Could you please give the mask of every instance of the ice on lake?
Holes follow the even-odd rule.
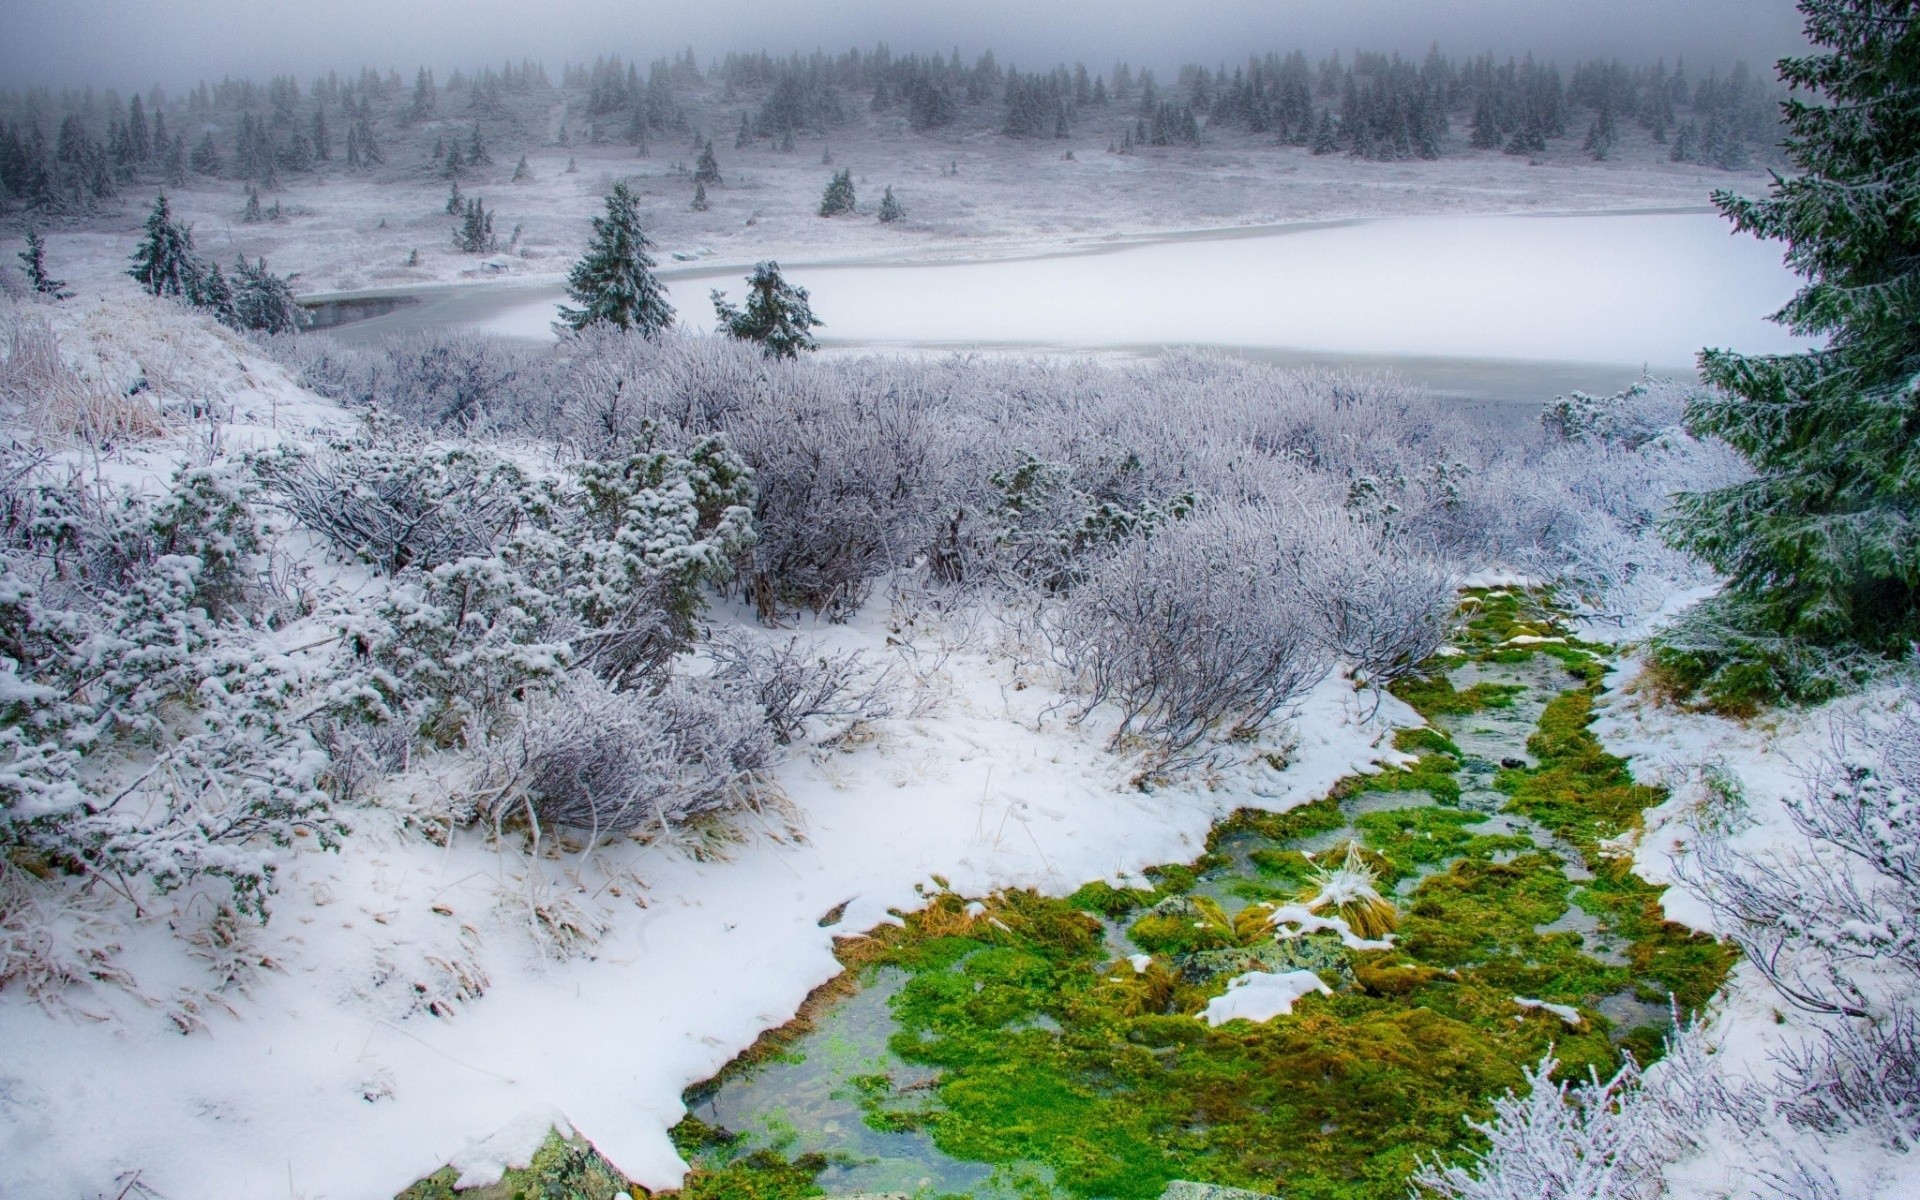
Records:
[[[826,344],[868,347],[998,346],[1128,350],[1187,344],[1327,355],[1493,359],[1624,364],[1685,371],[1703,345],[1777,353],[1805,345],[1766,319],[1797,287],[1775,244],[1733,233],[1724,219],[1707,211],[1565,216],[1430,217],[1340,222],[1118,245],[1071,253],[965,263],[791,266],[787,276],[810,291]],[[516,337],[550,337],[558,293],[519,293],[462,321]],[[719,285],[739,301],[745,286],[740,272],[673,273],[666,281],[683,323],[698,330],[713,324],[707,290]]]

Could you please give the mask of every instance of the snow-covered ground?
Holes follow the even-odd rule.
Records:
[[[177,212],[193,224],[198,249],[219,258],[265,256],[276,272],[299,272],[298,291],[319,294],[481,282],[557,282],[584,245],[614,179],[632,179],[665,267],[679,259],[740,268],[769,257],[786,263],[965,260],[1118,242],[1176,232],[1382,216],[1600,211],[1705,206],[1714,188],[1758,192],[1766,181],[1761,171],[1734,173],[1667,161],[1666,149],[1637,128],[1627,130],[1610,161],[1592,162],[1567,138],[1534,159],[1455,147],[1441,160],[1381,163],[1272,145],[1267,138],[1222,129],[1201,146],[1109,154],[1104,129],[1063,141],[1010,139],[981,129],[930,136],[913,134],[899,117],[860,111],[826,138],[802,138],[793,153],[730,145],[731,112],[711,116],[724,186],[709,187],[710,209],[691,211],[693,142],[654,142],[645,158],[623,143],[527,146],[531,180],[511,183],[517,148],[495,144],[496,165],[460,182],[463,195],[484,200],[503,242],[519,228],[515,251],[487,257],[456,252],[445,208],[449,185],[430,168],[400,169],[412,153],[395,145],[377,179],[338,172],[293,182],[262,200],[281,204],[283,220],[243,224],[245,197],[240,184],[198,182],[169,191]],[[130,253],[150,192],[129,188],[123,214],[47,229],[48,261],[54,272],[86,292],[110,285]],[[815,214],[829,177],[850,168],[863,215],[824,219]],[[882,226],[871,213],[889,184],[908,211],[906,221]],[[423,145],[438,133],[461,138],[469,126],[453,120],[418,125],[409,135]]]
[[[793,268],[785,275],[807,289],[827,343],[853,347],[993,345],[1102,350],[1192,345],[1356,355],[1619,363],[1686,372],[1701,346],[1737,345],[1756,353],[1788,353],[1809,344],[1765,320],[1792,296],[1798,281],[1781,263],[1777,246],[1732,232],[1717,214],[1662,213],[1556,217],[1428,217],[1328,223],[1254,236],[1184,238],[1075,254],[967,264]],[[516,337],[550,338],[563,293],[504,303],[501,310],[468,318],[485,330]],[[701,272],[665,280],[680,320],[694,330],[712,329],[709,287],[740,293],[740,280]]]
[[[1240,805],[1281,809],[1319,797],[1339,777],[1392,757],[1386,734],[1414,716],[1391,698],[1378,706],[1330,676],[1303,698],[1285,739],[1245,747],[1245,764],[1149,793],[1129,784],[1130,762],[1106,752],[1101,717],[1069,725],[1052,671],[991,653],[1001,632],[992,620],[946,618],[889,602],[884,592],[849,623],[797,630],[827,648],[862,648],[911,679],[912,702],[856,739],[795,754],[775,774],[786,804],[737,817],[735,838],[664,845],[622,839],[588,853],[555,838],[531,854],[520,838],[439,823],[453,772],[418,763],[379,803],[346,812],[351,832],[336,853],[299,839],[283,856],[270,922],[227,943],[202,937],[212,901],[190,888],[110,932],[130,982],[74,989],[45,1012],[17,987],[0,996],[0,1195],[115,1196],[133,1179],[157,1195],[356,1197],[389,1195],[503,1129],[544,1131],[560,1113],[634,1179],[670,1187],[683,1170],[665,1132],[682,1116],[682,1089],[713,1074],[838,970],[832,940],[887,920],[937,874],[968,893],[1028,885],[1056,893],[1200,853],[1210,824]],[[146,363],[170,362],[177,382],[232,407],[218,444],[228,454],[337,429],[347,414],[296,387],[244,342],[171,304],[76,301],[9,315],[49,315],[83,375],[120,388]],[[207,454],[209,426],[187,419],[169,437],[119,448],[103,470],[116,487],[159,489],[177,461]],[[720,610],[712,620],[754,638],[793,635],[759,628],[747,610]],[[209,958],[240,964],[241,990],[208,991]],[[59,458],[90,470],[97,455],[74,449]],[[1291,756],[1283,771],[1258,756],[1269,750]],[[578,937],[571,958],[552,952],[567,937]]]
[[[1883,686],[1812,709],[1775,711],[1746,722],[1656,704],[1634,686],[1641,663],[1628,659],[1609,677],[1610,690],[1594,729],[1612,752],[1629,757],[1637,778],[1673,789],[1670,800],[1647,813],[1645,829],[1634,847],[1634,870],[1649,881],[1670,885],[1661,900],[1669,919],[1721,937],[1730,932],[1701,889],[1700,845],[1709,839],[1730,841],[1743,854],[1803,855],[1808,842],[1790,815],[1789,800],[1805,795],[1818,766],[1840,747],[1839,730],[1852,729],[1858,751],[1861,730],[1879,727],[1912,696],[1911,687]],[[1798,1195],[1796,1180],[1784,1177],[1784,1155],[1798,1154],[1829,1175],[1837,1196],[1904,1200],[1920,1195],[1920,1167],[1911,1148],[1894,1150],[1870,1128],[1833,1128],[1819,1138],[1775,1114],[1744,1124],[1704,1110],[1688,1133],[1704,1143],[1666,1168],[1666,1194],[1683,1197]],[[1785,1000],[1750,961],[1741,961],[1708,1015],[1704,1032],[1713,1074],[1726,1086],[1768,1088],[1793,1060],[1818,1042],[1821,1021]],[[1869,1073],[1889,1069],[1885,1063],[1860,1064]]]

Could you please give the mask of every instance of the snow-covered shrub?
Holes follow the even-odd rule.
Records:
[[[115,879],[138,906],[137,888],[171,889],[207,875],[226,881],[239,908],[259,912],[275,869],[271,847],[303,831],[328,839],[336,830],[317,782],[325,763],[309,723],[329,702],[314,695],[325,671],[278,651],[254,623],[252,596],[261,571],[261,534],[245,491],[226,473],[197,467],[183,470],[159,502],[125,494],[105,501],[69,481],[24,487],[33,519],[7,528],[0,605],[0,841],[62,868]]]
[[[1150,536],[1156,528],[1192,514],[1197,498],[1188,490],[1163,498],[1143,495],[1139,458],[1127,454],[1117,465],[1096,460],[1082,464],[1046,461],[1027,451],[1013,467],[988,475],[989,499],[970,530],[957,518],[934,546],[930,562],[936,578],[955,583],[997,578],[1049,592],[1063,592],[1084,577],[1097,557],[1133,536]]]
[[[506,340],[472,330],[452,329],[421,333],[395,341],[385,348],[389,364],[382,381],[386,391],[376,401],[392,412],[429,429],[478,430],[498,421],[515,424],[514,411],[540,388],[532,352]]]
[[[1341,515],[1328,515],[1310,523],[1297,539],[1290,566],[1296,578],[1302,603],[1315,618],[1312,628],[1324,650],[1377,688],[1415,670],[1445,642],[1455,602],[1454,577],[1440,564],[1412,549],[1404,538]]]
[[[769,616],[784,605],[800,604],[839,620],[851,614],[866,598],[875,581],[889,570],[910,565],[931,541],[939,517],[947,510],[959,448],[928,389],[908,385],[883,392],[840,391],[790,369],[768,378],[785,385],[765,403],[729,422],[735,445],[754,473],[759,495],[755,515],[759,538],[751,557],[751,587],[756,604]]]
[[[536,828],[562,826],[600,835],[651,829],[666,837],[689,822],[748,801],[764,785],[762,774],[773,761],[774,741],[763,711],[743,687],[723,681],[675,678],[657,693],[616,692],[591,676],[576,676],[566,688],[528,704],[511,740],[490,755],[492,775],[485,790],[497,797],[489,814],[496,822],[525,818]]]
[[[573,638],[574,658],[617,686],[629,686],[664,669],[668,660],[691,644],[706,585],[729,578],[735,562],[753,543],[753,477],[722,435],[702,437],[678,452],[656,447],[653,426],[642,426],[642,439],[623,459],[586,462],[577,467],[559,506],[545,519],[544,574],[550,588],[563,596],[580,629]],[[532,537],[513,550],[522,561],[535,557]]]
[[[1714,906],[1725,928],[1787,1001],[1812,1012],[1876,1021],[1892,1016],[1920,985],[1920,693],[1909,683],[1893,713],[1877,726],[1855,716],[1837,722],[1832,749],[1815,765],[1805,790],[1788,801],[1789,814],[1805,842],[1792,847],[1749,846],[1738,836],[1704,838],[1697,848],[1702,895]]]
[[[1316,645],[1312,615],[1303,607],[1287,570],[1293,527],[1275,511],[1263,508],[1239,507],[1211,511],[1124,546],[1065,601],[1051,630],[1055,653],[1083,700],[1082,714],[1109,702],[1121,713],[1114,744],[1132,735],[1147,739],[1165,759],[1176,760],[1210,734],[1248,734],[1268,723],[1275,710],[1318,678],[1328,664]]]
[[[1813,766],[1804,791],[1788,799],[1788,811],[1804,842],[1787,846],[1751,844],[1766,831],[1703,830],[1689,875],[1725,930],[1785,1001],[1816,1016],[1817,1034],[1810,1043],[1785,1055],[1784,1110],[1795,1122],[1825,1132],[1862,1128],[1897,1151],[1920,1145],[1920,924],[1920,692],[1909,681],[1892,712],[1873,722],[1856,714],[1836,720],[1831,749]]]
[[[251,466],[273,498],[303,524],[326,537],[344,557],[360,560],[391,576],[412,567],[426,572],[464,557],[489,553],[495,542],[553,501],[525,471],[507,458],[473,445],[430,443],[373,421],[363,434],[313,449],[289,445],[249,458]]]
[[[485,554],[461,558],[400,579],[376,602],[355,638],[375,669],[374,683],[384,702],[383,716],[404,718],[417,736],[438,747],[463,744],[491,725],[509,702],[525,698],[530,687],[560,678],[570,661],[571,649],[558,627],[561,603],[501,557]]]
[[[391,358],[384,348],[354,346],[332,337],[288,333],[266,336],[260,344],[287,368],[295,384],[348,407],[365,408],[377,406],[388,391],[387,382]]]
[[[343,441],[321,451],[285,449],[251,459],[253,468],[285,508],[344,553],[380,568],[393,580],[353,622],[355,647],[371,663],[380,716],[403,718],[417,734],[435,745],[452,746],[485,731],[509,703],[579,665],[620,687],[636,686],[659,674],[692,642],[705,586],[726,576],[751,541],[752,480],[723,438],[700,438],[682,452],[641,445],[622,460],[584,462],[568,472],[537,477],[502,455],[471,444],[437,445],[403,439],[397,448]]]
[[[1575,391],[1546,404],[1540,415],[1541,426],[1554,440],[1612,445],[1631,450],[1681,428],[1687,406],[1697,388],[1676,381],[1645,379],[1623,391],[1602,398]]]
[[[784,746],[806,735],[810,722],[831,721],[840,732],[861,722],[879,720],[891,714],[892,680],[888,671],[874,671],[860,650],[830,653],[802,643],[796,636],[778,644],[740,636],[720,636],[705,645],[716,665],[714,678],[743,686],[759,702],[775,741]]]
[[[1487,1151],[1469,1166],[1425,1164],[1411,1181],[1419,1193],[1448,1200],[1653,1200],[1663,1194],[1659,1177],[1661,1153],[1669,1140],[1648,1104],[1640,1103],[1640,1071],[1630,1058],[1617,1074],[1603,1081],[1595,1074],[1583,1083],[1557,1082],[1551,1077],[1558,1064],[1550,1055],[1528,1070],[1525,1091],[1510,1091],[1496,1101],[1492,1120],[1470,1124],[1490,1142]]]

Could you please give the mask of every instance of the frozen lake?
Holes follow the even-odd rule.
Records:
[[[874,350],[992,349],[1150,354],[1173,346],[1207,346],[1278,361],[1390,368],[1446,394],[1495,400],[1542,398],[1542,392],[1622,386],[1643,370],[1687,374],[1701,346],[1728,346],[1751,352],[1788,351],[1801,345],[1766,319],[1797,287],[1775,245],[1737,234],[1715,213],[1661,211],[1586,215],[1398,218],[1226,231],[987,261],[903,264],[788,264],[786,275],[810,291],[824,347]],[[342,329],[355,340],[424,327],[469,326],[517,337],[549,339],[561,288],[473,289],[424,297],[419,305]],[[661,273],[684,325],[705,330],[714,323],[707,292],[717,286],[742,299],[744,271],[667,263]]]

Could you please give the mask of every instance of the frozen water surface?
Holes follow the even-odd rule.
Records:
[[[1601,215],[1426,217],[1323,223],[1129,244],[1073,253],[966,263],[792,266],[787,275],[810,290],[827,345],[867,348],[989,347],[1139,351],[1182,345],[1216,346],[1283,357],[1554,361],[1686,370],[1702,346],[1725,345],[1751,352],[1791,351],[1800,343],[1764,318],[1791,296],[1796,284],[1772,244],[1732,232],[1720,216],[1706,212],[1645,212]],[[464,323],[520,337],[550,337],[558,291],[517,289],[426,304],[400,318],[410,323]],[[742,279],[708,269],[666,275],[673,301],[689,328],[711,328],[707,290],[719,285],[740,298]]]

